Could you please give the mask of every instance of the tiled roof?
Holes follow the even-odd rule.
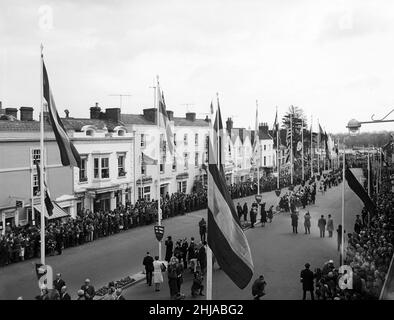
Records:
[[[146,119],[143,115],[131,114],[121,114],[121,121],[126,124],[148,125],[155,125],[155,122],[150,121]]]
[[[113,129],[117,126],[123,125],[123,123],[106,120],[96,119],[66,118],[62,118],[62,121],[66,130],[79,131],[80,131],[83,126],[89,125],[94,126],[98,129],[100,130],[106,127],[109,131],[113,131]]]
[[[273,138],[266,132],[259,132],[260,141],[261,140],[272,140]]]
[[[203,127],[207,127],[209,126],[209,122],[208,122],[203,119],[196,119],[193,121],[187,120],[186,118],[174,117],[174,122],[175,126],[194,126]]]

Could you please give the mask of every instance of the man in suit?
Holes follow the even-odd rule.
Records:
[[[237,212],[239,220],[241,220],[241,218],[243,214],[243,210],[239,202],[238,201],[237,208]]]
[[[68,287],[64,286],[61,289],[60,296],[60,300],[71,300],[71,298],[69,294],[67,292],[67,288]]]
[[[152,277],[154,268],[153,263],[154,260],[152,256],[151,257],[149,252],[146,253],[148,254],[144,257],[143,262],[144,267],[145,265],[146,277],[146,281],[149,286],[153,285],[152,284]]]
[[[324,238],[325,236],[325,232],[326,222],[327,224],[325,217],[324,219],[324,215],[321,215],[321,217],[318,221],[318,226],[320,230],[320,237]]]
[[[61,291],[61,290],[64,285],[65,287],[65,281],[61,279],[61,275],[59,272],[56,276],[56,278],[53,283],[54,288],[59,292],[60,295]]]
[[[204,218],[202,218],[199,223],[199,231],[202,243],[203,242],[206,240],[207,225],[206,222]]]
[[[93,300],[93,299],[95,295],[95,291],[94,287],[90,284],[90,279],[86,279],[84,285],[81,286],[81,290],[83,290],[84,294],[85,300]]]
[[[307,299],[306,298],[306,292],[309,291],[311,296],[311,300],[314,300],[314,273],[308,268],[310,268],[310,264],[308,263],[305,264],[305,269],[301,271],[301,276],[300,274],[301,281],[303,285],[303,300]]]
[[[172,237],[170,236],[168,236],[166,241],[165,242],[166,250],[165,259],[168,263],[169,262],[173,254],[173,244]]]

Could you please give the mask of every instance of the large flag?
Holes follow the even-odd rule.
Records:
[[[160,96],[159,101],[159,125],[160,127],[164,127],[166,132],[167,143],[170,153],[173,154],[174,150],[174,136],[170,125],[165,103],[163,91],[161,95],[160,94],[160,89],[159,90],[159,94]]]
[[[142,151],[141,158],[141,164],[144,165],[157,165],[158,163],[157,159],[155,159],[151,157],[143,152]]]
[[[63,166],[70,166],[81,167],[81,160],[80,156],[78,152],[70,140],[68,136],[61,120],[57,112],[55,102],[50,88],[48,76],[46,68],[43,60],[42,59],[43,71],[43,95],[48,111],[50,120],[60,152],[61,160]]]
[[[215,141],[217,141],[217,144],[214,149],[215,153],[218,157],[218,163],[220,171],[224,174],[225,156],[225,147],[224,132],[221,114],[219,102],[219,99],[217,103],[218,104],[218,108],[216,114],[215,121],[213,125],[213,132]]]
[[[325,148],[326,158],[329,160],[331,160],[331,156],[330,151],[328,145],[328,137],[326,132],[324,133],[325,137]]]
[[[46,184],[45,180],[44,179],[45,196],[45,200],[44,198],[45,205],[48,215],[48,216],[52,216],[53,214],[54,205],[53,204],[50,197],[49,190]],[[35,161],[38,179],[38,184],[40,189],[41,185],[41,177],[40,166],[38,162],[39,161]],[[39,189],[40,191],[41,193],[41,190]]]
[[[247,239],[242,229],[235,207],[228,190],[223,172],[220,170],[221,164],[214,150],[220,149],[218,142],[214,137],[219,135],[218,128],[214,129],[211,124],[211,134],[209,142],[208,189],[208,244],[222,269],[238,287],[242,289],[246,287],[250,281],[253,275],[253,263],[251,253]]]
[[[345,172],[345,177],[347,181],[349,186],[362,201],[367,209],[371,214],[375,214],[376,207],[374,203],[368,195],[368,194],[363,187],[355,177],[351,171],[347,166]]]
[[[278,148],[280,144],[277,138],[277,134],[279,130],[278,116],[277,111],[276,109],[276,113],[275,120],[273,126],[273,139],[275,142],[276,148]]]

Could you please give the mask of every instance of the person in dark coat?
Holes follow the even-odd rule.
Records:
[[[199,232],[200,234],[201,240],[203,243],[206,239],[207,225],[207,224],[204,218],[202,218],[199,223]]]
[[[152,277],[154,268],[153,263],[153,259],[152,255],[151,257],[149,252],[147,252],[146,255],[143,260],[143,265],[145,266],[146,276],[146,282],[150,287],[152,284]]]
[[[264,227],[266,222],[267,222],[267,213],[265,209],[265,204],[267,203],[262,203],[261,206],[261,221],[262,227]],[[272,218],[271,219],[272,221]]]
[[[241,218],[243,214],[243,210],[239,202],[238,201],[237,208],[237,212],[239,220],[241,220]]]
[[[62,287],[65,286],[65,281],[61,278],[61,274],[59,272],[56,276],[56,278],[53,282],[53,286],[59,293],[60,295],[61,293]]]
[[[356,219],[354,227],[354,232],[358,234],[361,232],[362,224],[362,220],[361,220],[359,215],[356,215]]]
[[[245,223],[247,221],[248,207],[246,202],[245,201],[243,208],[243,213]]]
[[[264,276],[262,275],[260,275],[258,279],[256,279],[252,286],[252,295],[253,295],[255,300],[260,300],[260,297],[264,296],[265,294],[266,281],[264,280]]]
[[[206,250],[205,247],[207,243],[204,241],[202,246],[200,248],[198,252],[198,259],[201,269],[201,273],[204,275],[207,264]]]
[[[60,300],[71,300],[71,296],[69,295],[67,291],[67,287],[65,286],[64,285],[61,289],[60,296]]]
[[[165,259],[168,263],[169,262],[173,254],[173,244],[172,237],[170,236],[168,236],[166,242],[165,240],[166,252]]]
[[[321,217],[318,221],[318,226],[320,230],[320,237],[325,237],[325,231],[326,225],[327,223],[325,217],[324,219],[324,215],[321,215]]]
[[[90,284],[90,280],[88,279],[86,279],[85,282],[85,284],[81,286],[81,290],[83,290],[85,299],[88,300],[93,300],[93,299],[95,295],[95,291],[94,287]]]
[[[306,292],[309,291],[311,296],[311,300],[314,300],[314,273],[308,268],[310,268],[310,264],[308,263],[305,264],[305,269],[301,271],[301,272],[300,276],[303,288],[303,300],[307,299],[306,298]]]
[[[293,233],[298,233],[297,229],[298,227],[298,216],[294,211],[291,215],[291,220],[293,231]]]

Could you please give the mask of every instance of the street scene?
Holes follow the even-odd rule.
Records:
[[[7,1],[0,3],[0,35],[5,42],[0,51],[0,300],[108,300],[149,301],[274,300],[394,300],[394,134],[390,68],[392,47],[382,54],[364,48],[367,42],[382,46],[394,28],[389,12],[370,1],[337,5],[311,2],[281,6],[273,2],[243,2],[232,0],[229,7],[217,0],[187,5],[177,0],[168,6],[156,0],[148,3],[81,3],[54,1],[48,5],[37,1]],[[73,16],[73,23],[64,17]]]

